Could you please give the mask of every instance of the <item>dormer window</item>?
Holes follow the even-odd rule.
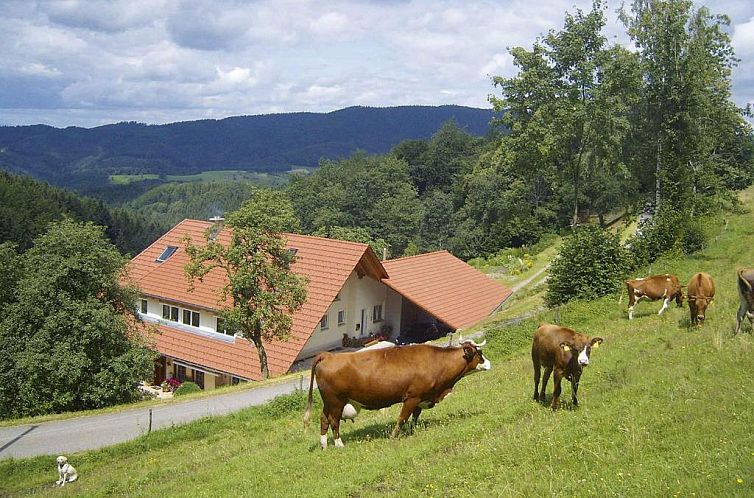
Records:
[[[298,248],[289,248],[288,251],[291,256],[296,256],[297,252],[298,252]]]
[[[176,251],[179,248],[175,246],[167,246],[163,251],[157,258],[155,261],[160,263],[165,261],[171,257]]]

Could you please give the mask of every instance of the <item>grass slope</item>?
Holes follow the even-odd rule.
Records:
[[[356,423],[341,426],[346,449],[318,450],[318,424],[302,430],[303,395],[280,398],[265,406],[162,431],[104,450],[68,455],[81,476],[78,482],[55,492],[58,496],[376,496],[386,494],[400,496],[754,496],[754,389],[751,374],[754,340],[749,325],[739,336],[732,336],[736,307],[735,268],[754,264],[754,214],[732,216],[727,230],[703,252],[689,259],[657,262],[652,270],[675,272],[686,282],[696,270],[708,271],[717,281],[718,295],[703,328],[688,329],[688,308],[672,308],[658,318],[659,303],[640,303],[634,321],[626,320],[626,300],[619,304],[616,297],[565,306],[560,311],[562,324],[606,339],[582,378],[579,408],[553,411],[532,401],[532,374],[528,351],[531,334],[539,321],[552,320],[551,311],[511,328],[487,324],[489,344],[485,350],[494,365],[492,371],[462,379],[453,394],[433,409],[425,411],[414,433],[392,441],[388,437],[399,408],[362,414]],[[0,462],[0,496],[48,495],[56,476],[53,456]],[[564,386],[563,402],[570,400],[570,387]]]

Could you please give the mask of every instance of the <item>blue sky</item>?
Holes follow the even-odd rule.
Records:
[[[562,26],[564,13],[577,7],[588,10],[592,2],[551,0],[367,1],[334,2],[301,0],[249,1],[199,0],[54,1],[0,0],[0,125],[45,123],[55,126],[92,126],[128,120],[152,124],[238,115],[304,111],[326,112],[353,105],[383,106],[456,104],[488,108],[487,95],[495,92],[489,77],[515,74],[506,47],[531,45],[537,36]],[[730,34],[740,62],[733,75],[733,99],[739,106],[754,101],[754,3],[747,0],[716,0],[710,10],[731,16]],[[606,33],[612,43],[626,42],[614,12],[620,4],[611,0]]]

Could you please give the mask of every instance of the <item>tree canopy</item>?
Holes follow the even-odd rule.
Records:
[[[264,342],[275,340],[287,340],[291,329],[293,313],[302,306],[306,298],[306,279],[292,272],[291,265],[295,260],[295,254],[288,250],[283,232],[298,224],[291,203],[279,192],[263,189],[256,192],[254,197],[228,216],[227,223],[231,230],[231,240],[226,246],[212,237],[211,233],[220,228],[216,226],[208,231],[203,245],[196,245],[189,237],[185,241],[186,251],[190,258],[185,271],[191,290],[195,279],[201,279],[213,269],[218,268],[226,274],[227,282],[217,301],[222,305],[220,316],[228,330],[237,331],[254,345],[258,353],[263,378],[270,376]],[[231,306],[225,304],[229,297],[233,301]]]
[[[8,288],[15,288],[15,293],[0,293],[0,374],[0,418],[15,417],[102,407],[133,400],[137,397],[136,384],[151,375],[155,355],[136,328],[137,323],[133,310],[136,295],[135,290],[122,286],[119,281],[126,260],[105,237],[103,228],[89,223],[81,224],[68,219],[49,224],[47,231],[35,239],[33,247],[19,256],[8,245],[0,246],[0,278]]]

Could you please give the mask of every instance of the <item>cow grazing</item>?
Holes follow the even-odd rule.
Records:
[[[551,324],[541,324],[534,335],[532,347],[532,359],[534,370],[534,392],[533,399],[544,403],[546,399],[545,392],[550,375],[554,372],[554,390],[551,405],[553,410],[558,408],[561,391],[561,380],[565,378],[571,381],[573,405],[578,405],[577,395],[580,378],[584,367],[589,364],[591,351],[602,343],[603,339],[599,337],[591,338],[570,329]],[[542,365],[545,369],[541,390],[539,392],[539,385]]]
[[[397,437],[403,424],[411,414],[415,423],[423,408],[431,408],[449,394],[457,382],[463,377],[472,373],[490,369],[490,361],[483,356],[480,345],[468,340],[455,347],[442,347],[420,344],[383,349],[348,353],[321,353],[315,358],[312,367],[307,407],[304,416],[304,426],[308,426],[312,404],[312,390],[315,377],[323,402],[320,442],[323,449],[327,447],[327,432],[331,428],[336,447],[343,447],[339,432],[340,421],[345,415],[352,420],[361,408],[375,410],[403,402],[403,406],[391,437]]]
[[[678,279],[675,275],[670,274],[654,275],[649,277],[629,280],[625,281],[627,287],[629,298],[629,319],[633,318],[634,305],[641,299],[646,299],[652,301],[663,299],[663,305],[659,311],[658,315],[662,314],[668,307],[669,302],[674,298],[679,308],[683,303],[683,292]]]
[[[703,272],[699,272],[693,275],[688,285],[688,303],[690,311],[691,321],[693,325],[699,325],[703,323],[705,319],[706,311],[707,307],[713,299],[715,294],[715,285],[713,279],[709,274]]]
[[[754,269],[743,269],[738,271],[737,280],[740,302],[737,314],[737,320],[735,333],[737,334],[740,330],[741,323],[745,315],[754,327]]]

